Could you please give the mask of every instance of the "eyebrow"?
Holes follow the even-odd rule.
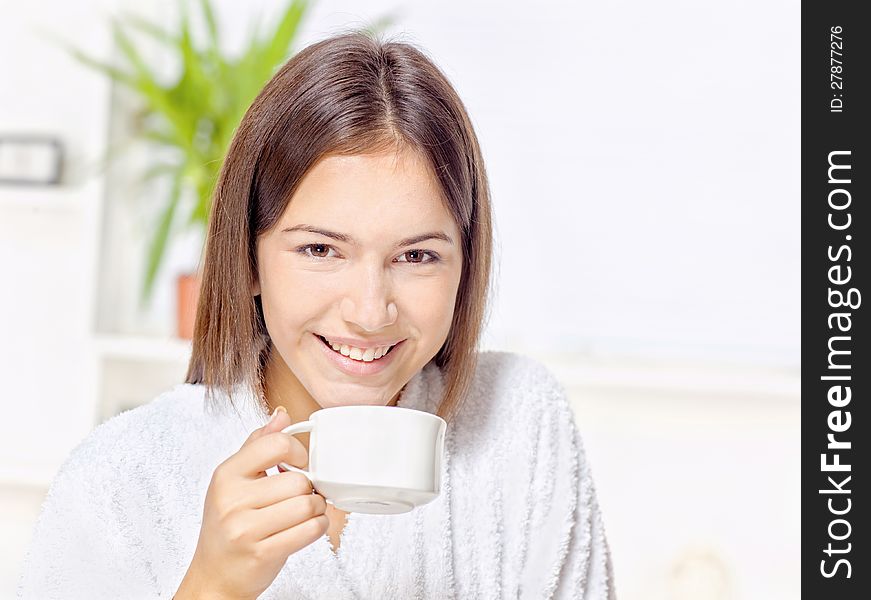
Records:
[[[282,233],[290,233],[296,231],[303,231],[322,235],[336,240],[342,242],[356,245],[357,243],[352,236],[346,234],[330,231],[319,227],[303,224],[299,224],[294,226],[282,229]],[[454,241],[446,233],[439,231],[433,231],[416,235],[400,240],[395,247],[398,248],[416,244],[422,241],[433,239],[441,240],[453,245]]]

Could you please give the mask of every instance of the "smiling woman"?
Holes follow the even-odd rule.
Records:
[[[335,406],[346,403],[387,404],[395,401],[403,384],[431,358],[445,372],[447,389],[438,413],[450,421],[469,386],[477,358],[476,347],[486,316],[492,246],[489,189],[478,142],[461,101],[438,68],[418,50],[403,44],[379,44],[360,34],[320,42],[301,51],[273,78],[253,104],[235,136],[218,181],[207,241],[201,298],[188,381],[228,392],[242,380],[270,405],[283,404],[294,418],[308,414],[278,399],[307,396],[306,407],[319,406],[311,396]],[[330,371],[319,373],[322,357],[312,351],[313,335],[350,338],[349,347],[364,348],[383,336],[405,339],[398,367],[375,378],[344,381]],[[290,389],[268,392],[282,363],[290,369]],[[285,359],[277,363],[269,360],[275,351]],[[222,310],[228,304],[238,308],[232,313]]]
[[[544,366],[518,354],[477,351],[490,290],[491,222],[489,188],[479,145],[464,106],[445,76],[421,51],[405,43],[384,42],[359,32],[330,37],[301,51],[274,75],[249,109],[235,134],[216,186],[204,259],[203,280],[187,381],[154,401],[103,423],[72,454],[53,483],[39,521],[21,587],[23,597],[55,597],[298,598],[614,598],[610,554],[589,466],[564,389]],[[309,434],[287,435],[282,430],[322,409],[364,405],[435,413],[447,422],[443,459],[437,462],[439,496],[400,515],[343,513],[313,489],[309,480],[295,471],[281,472],[276,465],[308,466]],[[330,449],[349,464],[358,449],[333,439]]]

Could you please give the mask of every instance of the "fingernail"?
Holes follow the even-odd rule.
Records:
[[[283,406],[279,405],[280,406],[276,406],[270,418],[270,423],[274,422],[279,412],[280,411],[285,413],[287,412],[285,408]]]

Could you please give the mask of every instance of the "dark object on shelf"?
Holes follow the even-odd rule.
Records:
[[[6,184],[25,185],[56,185],[60,183],[61,171],[63,156],[63,147],[59,139],[47,136],[29,135],[0,135],[0,185]]]

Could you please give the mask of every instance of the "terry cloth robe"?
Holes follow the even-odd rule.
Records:
[[[611,560],[590,469],[564,388],[543,364],[512,352],[482,352],[469,394],[456,420],[446,428],[441,494],[432,502],[400,515],[349,514],[336,555],[326,535],[291,555],[261,600],[320,599],[499,599],[503,598],[611,600],[615,597]],[[196,550],[206,493],[215,468],[240,448],[251,432],[269,421],[263,403],[252,393],[234,397],[236,409],[215,410],[205,401],[203,385],[181,384],[142,406],[124,412],[98,425],[69,455],[53,479],[37,520],[18,588],[18,596],[29,600],[170,599],[177,590]],[[443,373],[432,361],[407,382],[397,406],[435,413],[443,388]]]

